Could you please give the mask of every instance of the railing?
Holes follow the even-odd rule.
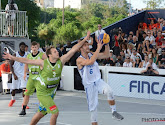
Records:
[[[26,15],[26,11],[15,11],[11,10],[9,11],[1,10],[0,13],[0,37],[28,37],[28,17]]]

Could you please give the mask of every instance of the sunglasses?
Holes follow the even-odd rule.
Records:
[[[101,27],[103,26],[99,26],[97,27]]]
[[[127,58],[125,59],[129,59],[131,58]]]

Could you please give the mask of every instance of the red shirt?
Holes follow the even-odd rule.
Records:
[[[117,39],[117,35],[115,35],[115,46],[118,47],[119,47],[119,43]]]
[[[145,30],[143,29],[147,29],[147,24],[145,23],[143,23],[142,29]],[[140,27],[139,25],[138,28]]]
[[[156,37],[155,41],[157,44],[157,46],[161,46],[162,44],[161,39],[165,38],[162,36],[160,37],[162,38]]]
[[[0,78],[1,76],[1,71],[10,72],[10,65],[7,65],[3,63],[0,67]]]

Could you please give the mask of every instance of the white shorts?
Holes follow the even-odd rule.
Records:
[[[21,89],[26,88],[27,80],[24,80],[23,76],[19,77],[20,76],[16,76],[18,77],[18,80],[15,80],[13,74],[12,77],[12,90],[17,89]]]
[[[101,79],[99,79],[99,80],[93,83],[87,85],[85,88],[87,98],[88,108],[89,111],[93,111],[97,108],[98,102],[98,94],[107,94],[110,93],[110,95],[108,95],[108,100],[114,100],[114,97],[111,87]],[[107,92],[108,89],[108,93]]]

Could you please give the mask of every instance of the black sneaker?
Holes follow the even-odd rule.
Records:
[[[115,111],[112,113],[112,118],[119,120],[123,120],[124,118],[124,117]]]
[[[23,109],[18,115],[18,116],[22,117],[26,115],[26,113]]]

